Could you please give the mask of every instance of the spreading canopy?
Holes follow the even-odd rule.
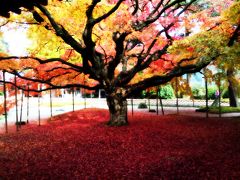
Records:
[[[124,100],[136,92],[143,90],[150,87],[166,83],[175,77],[180,76],[186,73],[193,73],[199,71],[218,57],[220,53],[216,47],[213,51],[209,48],[215,39],[205,40],[206,36],[202,35],[198,35],[194,36],[196,44],[202,44],[198,47],[181,41],[184,37],[189,35],[188,29],[193,29],[201,23],[201,16],[194,18],[193,14],[198,11],[198,5],[197,0],[122,0],[88,0],[82,1],[78,0],[64,1],[50,0],[46,7],[37,2],[34,3],[34,9],[28,12],[24,11],[20,16],[13,15],[7,22],[18,24],[29,24],[28,30],[30,39],[34,42],[33,46],[28,50],[29,56],[24,57],[8,56],[2,55],[0,58],[3,69],[29,82],[33,81],[46,84],[48,88],[71,87],[81,87],[92,90],[101,88],[105,90],[107,94],[107,98],[109,107],[115,106],[116,102],[119,106],[112,107],[112,112],[117,112],[118,108],[123,106],[122,100]],[[209,21],[208,36],[217,34],[221,20],[217,24]],[[178,47],[181,48],[187,52],[179,54]],[[226,8],[230,5],[226,3]],[[200,56],[205,53],[204,57]]]
[[[170,80],[175,76],[179,76],[183,74],[199,70],[210,62],[201,60],[195,61],[191,59],[183,60],[176,60],[167,50],[174,40],[181,38],[183,33],[184,23],[183,23],[188,15],[190,7],[197,0],[187,1],[183,0],[167,1],[125,1],[121,0],[117,1],[79,1],[75,0],[68,2],[61,2],[52,0],[47,7],[35,2],[35,9],[28,13],[22,13],[21,17],[17,16],[12,18],[13,21],[21,22],[25,21],[32,25],[29,29],[29,37],[35,41],[36,46],[29,50],[30,57],[13,57],[1,58],[7,60],[15,58],[22,59],[21,63],[16,66],[11,72],[16,73],[20,77],[46,83],[51,87],[70,86],[78,86],[92,89],[100,87],[110,92],[112,87],[123,88],[126,90],[124,96],[126,97],[135,92],[155,85],[164,83]],[[85,76],[91,79],[91,84],[86,84],[83,80]],[[33,77],[24,76],[31,68]],[[183,67],[183,61],[192,61]]]

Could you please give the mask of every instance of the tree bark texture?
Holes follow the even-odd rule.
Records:
[[[113,126],[119,126],[128,125],[127,110],[127,100],[122,97],[121,95],[117,94],[110,94],[112,95],[107,95],[107,102],[109,109],[110,115],[110,119],[108,123],[108,125]]]
[[[229,105],[232,107],[238,107],[238,102],[237,93],[236,86],[234,84],[234,72],[231,68],[227,70],[227,75],[228,81],[229,85],[228,83],[229,100]]]

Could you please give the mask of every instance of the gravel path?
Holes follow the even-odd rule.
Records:
[[[18,107],[18,122],[21,116],[21,121],[25,121],[25,123],[28,119],[30,123],[35,124],[43,123],[46,119],[50,118],[52,112],[52,116],[68,112],[73,111],[73,106],[71,103],[73,97],[57,98],[53,98],[53,104],[60,104],[63,106],[53,106],[51,113],[51,111],[49,98],[45,97],[40,99],[41,106],[39,111],[38,104],[38,98],[29,98],[29,114],[27,117],[27,101],[25,97],[24,102],[22,109],[22,117],[21,114],[21,106],[19,102]],[[99,108],[108,109],[107,104],[105,99],[98,99],[90,98],[85,100],[82,98],[76,98],[75,102],[79,102],[74,106],[74,110],[77,110],[85,108]],[[196,107],[180,107],[178,112],[176,107],[164,107],[164,115],[175,114],[191,116],[195,116],[206,117],[206,113],[196,112]],[[14,107],[8,112],[7,121],[8,126],[13,126],[16,121],[16,108]],[[0,133],[4,133],[6,128],[5,117],[2,115],[0,118]],[[240,117],[240,113],[227,113],[220,115],[223,117],[233,117],[235,116]],[[149,109],[138,109],[136,105],[133,106],[133,112],[138,111],[148,112],[148,110]],[[219,114],[209,114],[209,117],[219,117]],[[129,104],[129,114],[132,115],[132,106]],[[134,100],[134,104],[138,104],[141,100]],[[163,115],[161,109],[159,106],[159,115]],[[151,105],[151,109],[156,109],[156,106]],[[155,104],[155,100],[151,100],[151,104]],[[148,113],[157,113],[155,112],[150,112]],[[128,103],[131,104],[131,101]],[[187,102],[190,103],[192,102]]]

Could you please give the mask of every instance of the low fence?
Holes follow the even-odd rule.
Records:
[[[181,99],[182,98],[178,99],[178,101],[177,103],[177,99],[162,99],[162,102],[163,106],[175,107],[178,104],[178,106],[183,107],[195,107],[206,106],[206,101],[204,100],[199,100]],[[157,100],[155,99],[132,99],[134,100],[128,99],[128,105],[131,105],[133,101],[133,105],[139,105],[141,103],[150,104],[151,106],[155,106],[157,104]],[[225,102],[221,102],[221,105],[224,106],[228,106],[229,104]],[[208,105],[210,106],[213,102],[215,100],[208,100]],[[159,105],[159,101],[158,99],[158,103]]]
[[[7,105],[13,105],[7,109],[9,110],[6,116],[0,116],[0,127],[5,128],[8,132],[8,124],[14,124],[19,121],[21,122],[31,120],[33,120],[40,125],[40,120],[51,117],[55,115],[76,110],[80,109],[89,108],[101,108],[108,109],[107,103],[105,98],[83,98],[79,96],[69,96],[50,98],[50,96],[36,97],[30,97],[29,99],[25,96],[22,100],[19,94],[18,99],[19,103],[17,109],[15,106],[15,98],[13,97],[7,99]],[[177,99],[162,99],[162,103],[164,107],[194,107],[205,106],[207,101],[203,100],[191,100],[186,98],[182,99],[180,98],[177,103]],[[156,100],[157,99],[128,99],[129,109],[131,106],[132,112],[137,109],[140,103],[145,103],[149,109],[153,110],[160,109],[160,99]],[[221,102],[221,106],[228,106],[228,103],[224,102]],[[208,101],[209,107],[213,103],[213,99]],[[4,98],[0,97],[0,103],[3,105]],[[158,103],[158,108],[156,107]],[[4,122],[4,117],[6,118]]]

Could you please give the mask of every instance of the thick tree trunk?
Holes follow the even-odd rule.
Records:
[[[238,107],[238,102],[236,93],[233,86],[229,84],[228,88],[229,94],[229,103],[231,107]]]
[[[231,68],[227,70],[227,75],[229,86],[228,84],[229,99],[229,103],[231,107],[238,107],[238,103],[237,92],[236,87],[234,85],[234,73],[232,69]]]
[[[108,123],[108,125],[113,126],[119,126],[128,125],[127,110],[127,100],[122,97],[121,95],[117,94],[113,94],[111,95],[107,95],[107,102],[109,109],[110,115],[110,119]]]

